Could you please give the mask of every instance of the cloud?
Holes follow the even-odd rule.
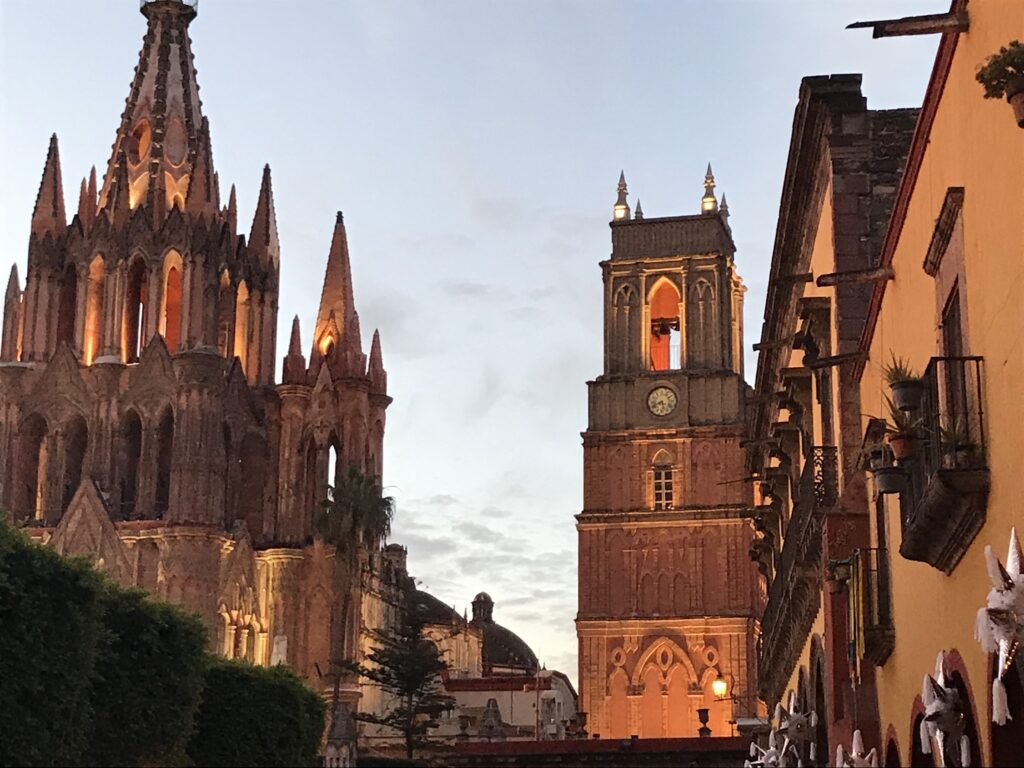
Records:
[[[508,518],[512,515],[511,511],[494,506],[489,505],[484,507],[480,511],[480,515],[486,517],[500,519]]]
[[[487,527],[471,521],[468,521],[458,525],[457,530],[467,536],[476,543],[497,543],[501,542],[505,539],[504,535]]]
[[[451,494],[442,494],[433,495],[422,499],[416,499],[411,503],[426,506],[450,506],[459,503],[459,499]]]
[[[442,281],[440,284],[441,290],[448,295],[456,297],[482,297],[490,295],[494,290],[493,286],[484,283],[469,281]]]
[[[398,543],[406,546],[409,551],[414,551],[417,556],[433,556],[453,554],[461,549],[461,544],[452,538],[423,536],[413,533],[404,533]]]

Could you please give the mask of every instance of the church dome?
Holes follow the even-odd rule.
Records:
[[[463,618],[455,609],[429,593],[421,590],[416,590],[413,598],[417,609],[421,612],[422,618],[429,624],[458,624],[463,622]]]
[[[535,654],[526,642],[513,632],[493,620],[493,599],[485,592],[481,592],[472,601],[473,615],[472,624],[483,631],[482,660],[485,667],[507,667],[534,672],[538,667],[538,660]]]

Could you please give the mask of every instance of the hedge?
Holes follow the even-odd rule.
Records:
[[[88,762],[95,765],[181,765],[187,761],[185,752],[204,682],[206,633],[200,619],[169,604],[147,600],[143,591],[122,589],[108,583],[103,593],[105,635],[95,669],[96,677],[92,690],[93,721]]]
[[[36,545],[21,533],[0,521],[0,735],[0,765],[82,765],[88,743],[91,715],[92,673],[100,650],[103,606],[100,597],[103,579],[83,561],[67,561],[51,550]]]
[[[310,766],[319,764],[317,757],[325,721],[325,705],[322,698],[306,686],[287,668],[279,666],[268,669],[254,666],[245,662],[217,659],[210,662],[195,731],[188,749],[189,756],[197,766]]]

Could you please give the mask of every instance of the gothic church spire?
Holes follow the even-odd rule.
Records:
[[[331,335],[333,331],[343,335],[347,332],[357,332],[354,319],[355,312],[349,252],[343,214],[339,210],[337,217],[326,269],[316,325],[314,332],[314,343],[319,347],[325,346],[325,336]],[[339,339],[332,339],[336,344]]]
[[[31,232],[34,236],[41,237],[48,232],[55,236],[63,234],[67,226],[57,136],[52,134],[50,141],[43,173],[31,223]]]
[[[264,265],[277,267],[279,263],[279,257],[280,251],[273,197],[270,166],[265,164],[259,196],[248,242],[250,251],[255,254]]]

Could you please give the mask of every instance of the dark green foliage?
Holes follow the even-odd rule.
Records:
[[[101,626],[100,576],[83,562],[65,560],[54,552],[36,545],[19,532],[0,522],[0,765],[82,765],[90,726],[91,674],[100,648]]]
[[[212,660],[206,673],[206,685],[193,736],[188,748],[188,755],[197,766],[300,766],[318,764],[317,754],[324,728],[325,706],[322,698],[307,687],[289,670],[282,666],[264,669],[240,661]]]
[[[203,686],[206,632],[199,618],[168,604],[147,600],[143,591],[123,589],[108,584],[103,592],[105,636],[95,669],[95,682],[92,689],[93,717],[91,745],[88,763],[99,765],[184,764],[186,747]]]
[[[372,713],[358,713],[355,719],[397,729],[405,737],[407,757],[411,759],[415,749],[426,744],[429,732],[439,726],[438,715],[454,708],[454,700],[442,692],[441,675],[447,666],[436,645],[423,635],[424,617],[412,604],[407,604],[403,622],[395,632],[374,632],[375,647],[367,656],[367,664],[358,664],[347,660],[340,662],[342,667],[367,678],[396,699],[397,705],[381,717]]]
[[[1002,98],[1006,92],[1007,87],[1012,79],[1024,77],[1024,43],[1014,40],[1001,48],[999,52],[990,56],[983,67],[977,72],[976,79],[985,88],[985,98]]]

